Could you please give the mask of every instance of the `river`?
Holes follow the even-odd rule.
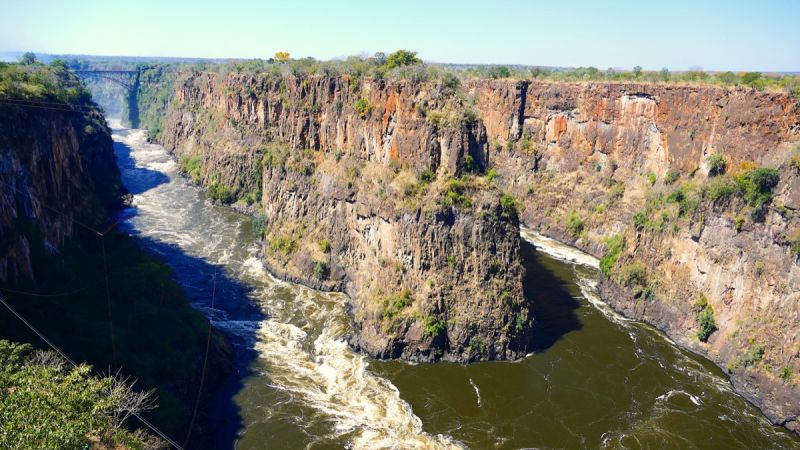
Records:
[[[600,301],[593,282],[597,277],[596,259],[524,230],[525,291],[534,306],[537,351],[520,361],[460,365],[447,363],[423,364],[372,360],[350,350],[343,338],[349,331],[345,295],[319,292],[272,277],[257,259],[259,244],[248,217],[206,201],[203,191],[179,175],[177,165],[163,147],[146,142],[145,131],[115,128],[113,134],[124,183],[134,195],[134,207],[125,212],[122,227],[164,258],[194,304],[207,315],[215,326],[229,334],[237,348],[243,376],[234,386],[233,408],[218,410],[220,431],[233,427],[234,442],[219,442],[239,449],[352,448],[720,448],[800,448],[800,441],[781,428],[771,425],[758,410],[733,392],[724,374],[711,363],[679,349],[649,326],[623,319]]]

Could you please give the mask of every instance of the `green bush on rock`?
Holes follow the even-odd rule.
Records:
[[[233,190],[229,187],[225,185],[218,182],[215,182],[208,186],[207,193],[208,197],[215,201],[225,204],[229,204],[233,202],[235,198],[234,195]]]
[[[713,307],[708,304],[705,294],[701,293],[699,298],[695,305],[695,306],[698,311],[696,320],[699,327],[697,334],[698,339],[702,342],[707,342],[711,334],[718,329],[714,318]]]
[[[605,244],[606,242],[607,251],[600,261],[600,269],[607,278],[610,274],[612,269],[620,255],[625,245],[625,240],[623,234],[619,234],[606,238]]]

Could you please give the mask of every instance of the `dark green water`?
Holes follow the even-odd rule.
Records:
[[[770,425],[757,409],[732,392],[723,374],[712,364],[679,350],[650,328],[621,319],[597,301],[592,285],[597,269],[556,260],[525,244],[526,292],[535,305],[537,352],[520,361],[485,363],[463,366],[451,364],[413,365],[397,361],[373,361],[351,351],[343,339],[350,330],[343,296],[318,292],[272,278],[257,260],[258,247],[249,218],[207,203],[201,190],[184,182],[163,147],[146,143],[140,130],[117,130],[118,151],[127,156],[122,178],[135,195],[136,208],[123,226],[148,239],[170,265],[194,302],[217,326],[233,335],[246,375],[235,389],[235,411],[216,411],[221,432],[216,447],[246,449],[345,448],[633,448],[706,449],[800,448],[798,440],[780,428]],[[223,277],[210,284],[218,270]],[[233,442],[225,432],[233,430]]]

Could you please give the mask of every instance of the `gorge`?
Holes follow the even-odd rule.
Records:
[[[138,67],[135,107],[142,130],[113,125],[114,150],[121,175],[110,153],[110,131],[98,113],[95,122],[61,123],[56,118],[38,117],[45,125],[18,130],[3,161],[10,185],[23,186],[3,192],[3,287],[50,292],[67,285],[48,285],[39,254],[64,255],[79,222],[95,228],[117,226],[173,272],[160,272],[162,306],[133,307],[120,317],[142,312],[157,316],[163,306],[164,289],[180,311],[169,320],[188,321],[166,340],[185,343],[185,370],[172,383],[151,383],[177,403],[193,404],[206,330],[212,343],[210,377],[193,446],[255,448],[281,442],[286,448],[332,446],[354,448],[633,447],[800,448],[800,103],[793,94],[703,85],[591,82],[586,83],[468,77],[424,66],[386,72],[320,68],[311,71],[299,64],[149,64]],[[46,212],[44,206],[95,213],[67,218]],[[19,225],[18,216],[40,221],[43,237]],[[171,432],[184,434],[189,411],[182,412]],[[33,315],[41,306],[14,298],[14,304]],[[66,144],[44,129],[66,130]]]
[[[239,69],[224,71],[171,70],[140,90],[140,111],[156,108],[155,138],[176,154],[195,181],[249,203],[248,194],[262,192],[265,229],[265,262],[283,276],[317,287],[343,289],[350,294],[357,330],[352,344],[375,356],[464,361],[520,357],[536,325],[521,297],[516,209],[522,224],[605,258],[602,297],[625,315],[652,323],[684,347],[707,356],[729,372],[735,385],[774,421],[794,429],[800,404],[794,376],[798,359],[798,254],[792,247],[798,240],[799,181],[794,147],[800,138],[800,107],[792,95],[742,89],[638,84],[578,84],[499,80],[390,80],[346,75],[300,75]],[[698,340],[700,315],[712,313],[713,333]],[[712,155],[721,155],[728,174],[716,175],[709,167]],[[330,281],[314,279],[314,264],[330,264]],[[758,183],[762,165],[777,168],[772,182]],[[317,242],[335,243],[328,254],[315,247]],[[161,92],[158,103],[147,92]]]

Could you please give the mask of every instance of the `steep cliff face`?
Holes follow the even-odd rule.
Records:
[[[65,237],[72,235],[77,222],[93,227],[104,221],[109,210],[119,204],[122,191],[109,131],[100,111],[85,113],[56,111],[3,104],[0,108],[0,245],[0,282],[12,281],[20,277],[32,278],[31,245],[41,246],[49,253],[59,252],[63,247]]]
[[[122,185],[111,133],[101,112],[77,77],[62,64],[0,64],[0,196],[0,290],[5,301],[75,361],[92,364],[100,371],[116,371],[137,380],[136,390],[156,389],[157,403],[162,405],[146,417],[170,436],[185,436],[191,423],[194,427],[193,447],[206,448],[202,441],[213,427],[209,426],[205,407],[226,376],[233,371],[232,350],[224,337],[213,331],[201,312],[193,310],[165,264],[142,249],[137,239],[111,229],[110,217],[122,207],[127,194]],[[0,338],[43,345],[17,317],[0,307]],[[200,412],[193,410],[201,383],[203,387]]]
[[[735,385],[777,422],[796,430],[800,404],[800,333],[800,269],[796,244],[800,239],[800,181],[795,146],[800,137],[800,102],[786,94],[704,87],[610,84],[559,84],[481,80],[469,86],[496,152],[492,164],[500,170],[500,184],[524,201],[523,223],[544,233],[576,245],[600,257],[607,254],[604,300],[625,314],[654,324],[683,346],[706,355],[730,372]],[[714,176],[708,157],[722,154],[727,174]],[[775,168],[778,180],[766,180],[760,166]]]
[[[513,200],[501,201],[501,192],[481,174],[490,162],[485,131],[470,105],[441,83],[412,83],[404,81],[361,80],[344,76],[221,75],[209,73],[179,75],[174,99],[160,140],[174,151],[192,177],[208,186],[212,197],[251,200],[260,196],[265,230],[264,259],[276,274],[320,288],[345,290],[352,297],[351,310],[357,332],[351,342],[371,355],[429,361],[443,359],[460,361],[517,358],[528,352],[532,320],[522,292],[517,214]]]
[[[731,374],[734,384],[777,422],[796,429],[800,405],[800,320],[798,252],[800,237],[800,155],[793,148],[800,139],[800,105],[791,95],[742,89],[644,84],[589,84],[470,79],[454,89],[443,84],[357,79],[346,77],[182,74],[160,139],[182,157],[192,176],[210,186],[229,186],[232,198],[263,195],[266,229],[265,259],[277,272],[325,288],[342,288],[354,295],[353,313],[359,333],[353,342],[374,355],[469,360],[477,347],[482,358],[517,355],[532,323],[520,296],[515,216],[496,204],[501,188],[521,203],[519,222],[603,258],[605,300],[622,312],[658,326],[681,345],[710,357]],[[468,176],[469,183],[454,190],[448,176],[467,174],[467,166],[479,173],[491,169],[491,177]],[[313,279],[315,266],[329,271],[324,279]],[[458,197],[466,192],[471,206],[464,208]],[[471,342],[476,335],[487,339],[487,346]],[[427,181],[426,168],[435,173],[435,181]]]

